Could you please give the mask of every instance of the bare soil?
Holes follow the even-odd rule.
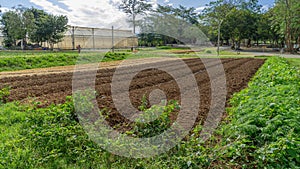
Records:
[[[66,96],[72,95],[72,83],[74,66],[66,71],[51,72],[34,74],[13,74],[2,75],[0,79],[0,88],[7,86],[11,86],[11,92],[9,97],[9,101],[14,101],[29,102],[33,100],[41,102],[40,108],[54,104],[60,104],[66,102]],[[148,96],[150,92],[156,89],[163,90],[168,100],[178,100],[180,104],[180,90],[176,81],[169,73],[156,69],[147,69],[138,73],[131,81],[129,90],[131,103],[137,108],[141,104],[141,100],[144,95]],[[261,59],[243,58],[245,59],[221,59],[226,76],[227,94],[227,100],[231,97],[233,93],[238,92],[242,89],[247,87],[248,82],[265,61]],[[111,126],[117,125],[125,130],[127,125],[121,125],[130,123],[130,121],[124,117],[117,111],[112,99],[111,92],[111,83],[116,67],[121,62],[116,62],[110,66],[97,70],[97,74],[95,82],[95,89],[97,92],[97,101],[100,109],[105,108],[110,111],[108,119]],[[191,70],[198,84],[200,96],[200,105],[197,119],[197,123],[203,123],[208,113],[211,102],[211,90],[210,79],[206,70],[205,66],[200,59],[183,59]],[[151,63],[164,67],[171,67],[173,71],[180,74],[181,76],[185,76],[184,72],[181,72],[182,66],[173,60],[170,59]],[[79,76],[76,77],[79,84],[84,86],[91,84],[87,79],[90,73],[88,69],[79,72]],[[146,66],[139,63],[135,63],[130,67],[124,67],[120,76],[126,80],[127,74],[139,66]],[[218,66],[216,59],[211,59],[209,64],[213,67]],[[176,115],[172,115],[174,120]]]

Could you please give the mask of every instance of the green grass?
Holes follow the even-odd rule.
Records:
[[[239,56],[237,53],[230,51],[221,51],[219,57],[217,57],[216,48],[205,48],[198,52],[194,53],[182,53],[176,54],[176,52],[189,49],[181,48],[160,47],[158,48],[142,48],[138,49],[139,53],[132,53],[129,51],[124,50],[116,51],[115,53],[107,52],[108,53],[103,52],[83,51],[80,55],[75,51],[60,51],[56,52],[46,51],[0,51],[0,71],[11,71],[28,69],[41,68],[46,68],[50,67],[92,63],[113,61],[117,60],[132,59],[160,57],[188,58],[234,58],[249,57],[253,57],[252,55],[241,53]]]
[[[70,51],[68,52],[19,52],[21,51],[13,52],[8,52],[0,52],[0,71],[11,71],[27,69],[42,68],[58,66],[62,66],[79,64],[83,64],[99,62],[105,62],[125,59],[129,54],[121,52],[111,53],[110,52],[106,53],[100,52],[84,52],[79,55],[78,53]]]
[[[300,59],[296,58],[287,58],[288,62],[292,65],[297,67],[300,68]]]
[[[229,115],[223,122],[213,137],[205,144],[198,139],[201,125],[197,126],[186,139],[169,151],[156,157],[141,159],[134,159],[116,156],[104,150],[91,141],[81,126],[76,120],[72,99],[68,98],[66,103],[61,105],[52,105],[46,108],[37,108],[38,102],[31,105],[23,105],[16,102],[10,103],[0,103],[0,168],[128,168],[232,168],[236,167],[249,168],[299,168],[300,164],[299,153],[300,139],[300,92],[300,72],[288,64],[285,59],[277,58],[269,58],[249,84],[248,88],[234,95],[230,102],[231,106],[227,111]],[[138,124],[139,128],[135,128],[129,135],[147,136],[160,131],[152,125],[144,125]],[[168,126],[169,120],[166,115],[175,109],[171,103],[165,110],[161,120],[153,123],[164,123],[163,128]],[[142,109],[146,110],[142,103]]]

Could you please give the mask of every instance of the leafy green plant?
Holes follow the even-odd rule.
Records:
[[[112,53],[114,52],[107,52],[104,57],[102,61],[111,61],[118,60],[122,60],[126,59],[126,57],[130,54],[124,53],[120,53],[116,52]]]
[[[0,90],[0,104],[6,103],[8,100],[8,98],[10,94],[10,87],[5,87],[1,89]]]
[[[141,137],[151,137],[157,135],[158,135],[170,127],[171,123],[170,115],[173,112],[179,111],[180,107],[177,101],[169,101],[166,106],[153,105],[151,108],[147,108],[148,102],[147,104],[147,100],[143,96],[142,102],[140,107],[139,107],[141,111],[143,111],[142,115],[137,119],[137,122],[133,128],[132,134],[134,132],[134,136]],[[161,104],[164,105],[164,103]]]
[[[232,107],[228,109],[229,115],[230,123],[223,126],[222,130],[225,141],[226,147],[223,152],[225,157],[234,165],[246,164],[250,168],[255,166],[271,168],[294,168],[300,165],[300,151],[298,147],[300,146],[300,103],[300,85],[299,70],[289,65],[285,59],[273,57],[267,60],[266,62],[249,84],[249,87],[241,92],[234,95],[230,102]]]

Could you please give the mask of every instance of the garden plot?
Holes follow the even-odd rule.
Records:
[[[32,102],[30,101],[40,102],[40,107],[44,107],[53,103],[56,104],[64,103],[66,101],[66,97],[72,95],[72,84],[73,72],[64,72],[60,73],[52,73],[33,75],[28,75],[8,77],[4,77],[0,79],[0,89],[6,86],[10,86],[10,94],[7,101],[11,101]],[[138,73],[131,82],[129,90],[131,103],[137,108],[140,106],[143,96],[148,96],[150,92],[156,89],[163,90],[168,100],[178,100],[180,105],[180,90],[174,78],[169,74],[163,71],[156,69],[148,69]],[[231,97],[232,94],[239,91],[247,86],[247,83],[256,72],[260,66],[264,63],[264,60],[247,58],[248,59],[221,59],[226,76],[227,86],[227,99]],[[109,115],[108,120],[111,126],[119,125],[121,130],[130,122],[117,111],[112,99],[111,92],[111,83],[116,67],[111,68],[99,69],[97,72],[95,83],[95,89],[97,93],[97,101],[100,109],[106,108],[110,112]],[[183,60],[193,73],[198,85],[200,93],[200,105],[197,119],[197,123],[202,123],[209,111],[211,98],[211,88],[209,76],[205,66],[200,59],[185,59]],[[183,66],[174,60],[163,60],[165,61],[155,62],[155,64],[164,67],[170,67],[172,71],[179,73]],[[89,84],[90,82],[86,81],[86,78],[89,74],[89,69],[84,71],[81,71],[77,77],[77,82],[84,86]],[[131,65],[131,68],[122,68],[121,80],[122,79],[126,80],[128,74],[136,67],[141,66],[140,64]],[[219,66],[217,59],[210,59],[208,64],[212,67]],[[175,119],[176,114],[171,115],[171,119]]]

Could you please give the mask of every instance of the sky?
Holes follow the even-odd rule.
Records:
[[[119,10],[117,4],[122,0],[0,0],[0,3],[2,12],[6,11],[12,7],[20,4],[25,7],[33,7],[44,10],[49,13],[56,15],[66,15],[69,20],[69,25],[76,26],[94,27],[105,28],[109,28],[113,26],[118,29],[130,29],[130,26],[127,21],[128,16]],[[165,5],[171,5],[175,7],[181,5],[187,7],[193,7],[200,11],[204,8],[205,4],[209,3],[212,0],[150,0],[154,7],[158,4]],[[259,0],[259,3],[265,8],[272,6],[274,4],[274,0]]]

